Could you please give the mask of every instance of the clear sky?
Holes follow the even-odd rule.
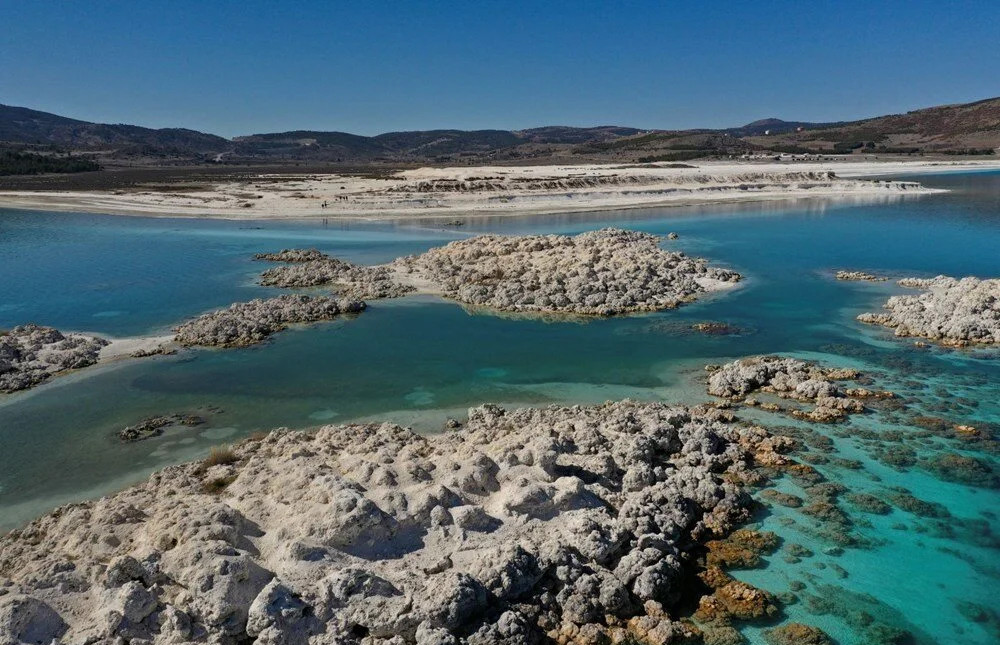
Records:
[[[132,0],[124,1],[0,0],[0,103],[25,106],[87,120],[161,127],[182,126],[227,136],[294,129],[340,130],[363,134],[438,127],[515,129],[550,124],[575,125],[619,124],[647,128],[724,127],[767,117],[816,121],[850,119],[1000,95],[1000,0],[880,0],[720,2],[710,0],[594,2],[587,0],[537,2],[321,1]]]

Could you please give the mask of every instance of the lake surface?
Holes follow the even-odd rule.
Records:
[[[277,426],[299,428],[366,418],[400,421],[426,433],[439,430],[445,419],[486,401],[508,404],[583,403],[628,397],[689,403],[708,400],[700,380],[704,365],[759,353],[780,353],[859,367],[875,375],[878,385],[901,393],[910,410],[855,416],[849,424],[807,425],[760,413],[764,423],[801,429],[816,469],[848,489],[890,499],[905,493],[945,509],[896,503],[887,515],[869,514],[840,499],[850,524],[837,535],[801,509],[776,506],[761,511],[758,527],[778,533],[785,545],[762,568],[733,574],[774,593],[797,589],[798,602],[785,606],[785,617],[820,626],[841,643],[914,642],[995,643],[1000,637],[995,598],[1000,589],[997,531],[1000,496],[989,483],[972,485],[948,481],[925,464],[942,451],[974,456],[996,472],[996,457],[913,425],[914,413],[998,431],[1000,422],[1000,362],[996,351],[921,350],[853,320],[859,312],[877,310],[895,284],[835,282],[834,269],[860,269],[897,277],[908,275],[1000,276],[1000,173],[925,175],[920,181],[953,192],[872,202],[807,201],[471,220],[459,229],[428,222],[238,222],[139,218],[0,210],[0,328],[31,322],[116,336],[154,334],[203,311],[279,292],[254,285],[265,265],[249,259],[254,252],[309,246],[355,262],[378,263],[480,232],[574,233],[610,226],[681,236],[663,244],[738,270],[747,277],[741,288],[670,312],[586,322],[509,318],[467,311],[455,304],[426,296],[375,302],[357,318],[283,332],[263,346],[239,350],[200,350],[82,370],[25,393],[0,397],[0,531],[19,525],[59,504],[103,494],[135,482],[159,467],[204,455],[210,447]],[[205,415],[206,424],[135,444],[121,444],[115,432],[147,416],[187,412]],[[690,329],[700,321],[723,321],[742,330],[735,336],[707,336]],[[796,481],[781,479],[774,488],[804,497]],[[791,557],[791,544],[804,546],[813,556]],[[744,628],[752,642],[761,642],[761,627]],[[890,640],[904,630],[912,640]]]

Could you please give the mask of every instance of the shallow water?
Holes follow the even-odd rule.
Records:
[[[482,231],[574,233],[610,225],[681,237],[665,244],[745,273],[742,288],[671,312],[586,322],[506,318],[468,311],[430,296],[374,303],[358,318],[284,332],[259,348],[221,351],[200,350],[85,370],[25,393],[0,398],[0,529],[14,527],[58,504],[119,489],[161,466],[201,455],[211,446],[275,426],[302,427],[361,418],[391,419],[429,433],[476,403],[596,402],[626,397],[691,402],[707,399],[699,379],[704,364],[757,353],[784,353],[846,364],[852,361],[875,375],[879,385],[904,393],[912,411],[858,416],[845,426],[808,426],[762,415],[767,423],[806,427],[832,439],[819,472],[851,490],[886,497],[899,485],[920,499],[945,505],[951,518],[923,518],[896,507],[887,515],[863,514],[841,498],[855,544],[836,557],[822,553],[834,544],[801,509],[776,506],[761,512],[760,527],[777,532],[787,544],[763,568],[734,574],[773,592],[787,591],[792,580],[805,584],[785,616],[824,628],[841,643],[875,643],[874,623],[908,631],[916,642],[996,643],[997,616],[976,616],[963,601],[990,607],[998,584],[996,489],[944,481],[919,464],[895,468],[878,459],[888,449],[907,446],[919,459],[954,450],[996,465],[995,456],[954,440],[922,436],[908,415],[917,409],[955,423],[1000,423],[1000,365],[994,352],[919,351],[881,331],[854,322],[856,313],[875,310],[888,294],[900,291],[891,283],[843,283],[831,278],[839,267],[894,275],[1000,275],[1000,173],[923,176],[924,184],[953,188],[948,194],[849,204],[814,201],[473,220],[462,228],[442,228],[431,222],[357,223],[247,223],[0,211],[0,328],[29,321],[120,336],[160,332],[184,318],[231,302],[277,293],[253,284],[263,265],[248,259],[254,252],[307,245],[357,262],[380,262]],[[128,446],[117,441],[115,431],[146,416],[183,412],[203,413],[208,423]],[[737,335],[707,336],[689,329],[692,322],[723,321],[741,329]],[[802,544],[816,554],[799,562],[784,561],[789,543]],[[774,487],[803,496],[797,483],[783,478]],[[761,642],[761,627],[746,627],[752,642]],[[859,460],[860,468],[849,468],[829,457]]]

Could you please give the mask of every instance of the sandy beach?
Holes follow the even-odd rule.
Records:
[[[889,175],[1000,169],[1000,161],[973,161],[809,162],[709,162],[685,164],[520,166],[506,167],[418,168],[380,177],[332,174],[252,175],[243,181],[228,180],[194,188],[179,185],[174,193],[167,188],[106,191],[0,191],[0,207],[149,216],[228,218],[233,219],[358,218],[367,219],[556,213],[796,198],[876,198],[933,192],[912,181],[873,181],[866,178]]]

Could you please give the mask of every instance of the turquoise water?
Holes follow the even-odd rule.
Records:
[[[996,468],[991,447],[929,434],[911,418],[917,413],[981,427],[1000,423],[1000,363],[995,352],[918,351],[852,319],[858,312],[876,310],[887,295],[900,290],[891,283],[841,283],[830,276],[839,267],[896,275],[1000,275],[1000,173],[926,176],[922,181],[954,192],[886,201],[843,203],[810,201],[473,220],[459,230],[425,222],[363,223],[252,223],[133,218],[0,210],[0,328],[29,321],[117,336],[155,333],[204,310],[275,292],[253,284],[263,266],[248,259],[253,252],[308,245],[357,262],[379,262],[483,231],[574,233],[610,225],[681,237],[668,245],[744,272],[748,279],[739,290],[671,312],[582,323],[505,318],[468,312],[454,304],[427,297],[375,302],[359,318],[285,332],[266,345],[245,350],[195,351],[81,371],[26,393],[0,398],[0,529],[18,525],[60,503],[105,493],[138,480],[157,467],[198,456],[214,445],[277,426],[299,427],[364,418],[392,419],[430,433],[471,405],[489,401],[505,403],[595,402],[624,397],[691,402],[707,399],[699,380],[704,364],[757,353],[783,353],[858,365],[874,374],[878,385],[903,393],[909,409],[858,416],[844,426],[808,426],[762,415],[767,424],[808,430],[809,457],[826,479],[887,499],[901,487],[920,500],[944,505],[949,517],[922,517],[895,505],[886,516],[858,511],[840,494],[837,504],[849,522],[832,528],[795,508],[762,508],[758,523],[786,541],[764,568],[734,574],[775,593],[803,584],[785,616],[822,627],[842,643],[869,643],[893,629],[906,630],[915,642],[996,643],[998,619],[963,602],[989,607],[1000,588],[996,544],[998,496],[995,487],[948,482],[920,461],[948,451],[973,456]],[[135,444],[120,444],[115,431],[148,415],[202,412],[208,423]],[[739,335],[709,337],[690,330],[692,322],[721,320],[742,329]],[[801,484],[785,477],[773,487],[805,497]],[[805,546],[816,555],[786,562],[792,543]],[[747,626],[746,634],[760,643],[760,627]],[[846,550],[839,556],[822,552],[839,543]]]

